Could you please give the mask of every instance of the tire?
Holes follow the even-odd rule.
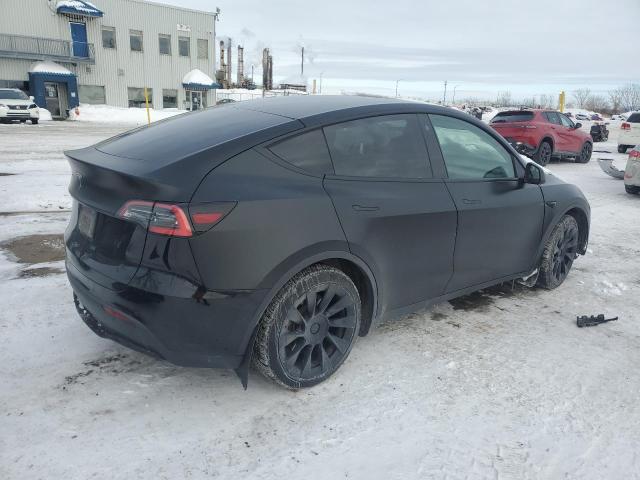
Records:
[[[533,158],[535,162],[543,166],[547,165],[551,159],[553,151],[551,144],[547,141],[543,141],[540,145]]]
[[[254,349],[253,364],[262,374],[290,390],[314,386],[330,377],[347,358],[358,335],[361,319],[361,302],[357,288],[345,273],[335,268],[324,265],[314,265],[298,273],[282,287],[265,312],[259,324]]]
[[[32,125],[37,125],[39,123],[39,119],[32,119],[31,121]]]
[[[576,158],[576,162],[579,163],[587,163],[590,161],[592,153],[593,147],[591,143],[589,142],[585,142],[582,147],[580,153]]]
[[[623,154],[627,152],[626,151],[628,147],[625,145],[618,145],[618,152]]]
[[[538,282],[538,286],[549,290],[554,289],[563,283],[566,278],[577,255],[578,244],[579,240],[579,228],[575,218],[569,215],[564,215],[553,230],[545,245],[539,270]]]
[[[625,185],[625,191],[630,194],[640,194],[640,186]]]

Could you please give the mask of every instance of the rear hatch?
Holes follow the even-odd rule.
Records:
[[[527,126],[534,118],[534,112],[523,110],[515,110],[513,111],[503,111],[494,116],[490,122],[490,126],[500,133],[504,137],[508,140],[518,140],[518,137],[522,136]]]
[[[73,212],[65,236],[67,251],[67,261],[91,279],[108,288],[117,288],[130,282],[142,260],[148,230],[144,225],[120,218],[119,213],[125,204],[132,200],[178,204],[188,203],[197,187],[206,174],[229,158],[259,143],[302,127],[299,122],[286,117],[225,106],[178,116],[155,124],[128,132],[87,148],[65,152],[72,169],[69,191],[74,200]]]
[[[621,122],[621,134],[619,139],[619,143],[623,144],[635,145],[640,144],[640,112],[637,112],[630,114],[626,121]]]

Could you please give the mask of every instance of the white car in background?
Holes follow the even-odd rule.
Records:
[[[626,116],[622,115],[612,115],[611,117],[611,121],[624,121],[628,118]]]
[[[628,148],[640,145],[640,112],[633,112],[620,126],[620,130],[618,138],[618,153],[625,153]]]
[[[631,150],[624,173],[624,183],[626,192],[630,194],[640,194],[640,144]]]
[[[0,88],[0,122],[4,123],[18,120],[23,124],[29,119],[33,125],[37,124],[39,120],[39,110],[32,97],[27,96],[25,93],[18,89],[14,89]]]

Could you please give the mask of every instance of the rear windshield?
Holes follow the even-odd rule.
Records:
[[[628,117],[627,122],[634,123],[640,123],[640,113],[633,113]]]
[[[490,123],[520,122],[532,120],[534,116],[533,112],[527,111],[504,111],[506,112],[501,112],[494,116]]]
[[[29,98],[26,94],[21,91],[12,90],[0,89],[0,98],[7,99],[28,100]]]

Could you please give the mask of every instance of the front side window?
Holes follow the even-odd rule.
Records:
[[[543,115],[545,117],[548,122],[559,125],[561,124],[560,118],[556,112],[544,112]]]
[[[179,51],[179,55],[185,57],[189,57],[190,55],[190,38],[188,37],[179,37],[178,41]]]
[[[177,95],[177,90],[173,89],[163,89],[162,93],[163,99],[163,108],[177,108],[178,104]]]
[[[162,55],[171,55],[171,36],[169,35],[163,34],[159,34],[159,53]]]
[[[130,47],[131,51],[142,52],[143,50],[143,35],[142,31],[136,30],[130,30]]]
[[[208,59],[208,40],[206,39],[199,39],[197,40],[197,44],[198,58],[201,59]]]
[[[336,175],[396,178],[427,178],[431,176],[427,150],[417,116],[412,114],[403,114],[372,117],[346,122],[326,127],[324,129]]]
[[[128,103],[130,108],[145,108],[146,106],[144,88],[128,87]],[[151,88],[147,88],[147,92],[149,107],[151,108],[153,107],[152,100],[153,96]]]
[[[515,178],[515,172],[512,158],[510,154],[499,142],[486,132],[474,125],[462,120],[442,115],[429,115],[432,124],[438,139],[447,170],[449,179],[476,179]]]
[[[303,170],[316,175],[322,175],[334,172],[325,140],[322,131],[318,129],[313,131],[292,137],[270,146],[269,150],[277,156],[289,163]]]
[[[569,118],[562,114],[560,114],[558,115],[563,126],[571,128],[575,127],[574,126],[574,124]]]
[[[116,32],[114,27],[102,26],[102,42],[103,48],[116,49]]]

